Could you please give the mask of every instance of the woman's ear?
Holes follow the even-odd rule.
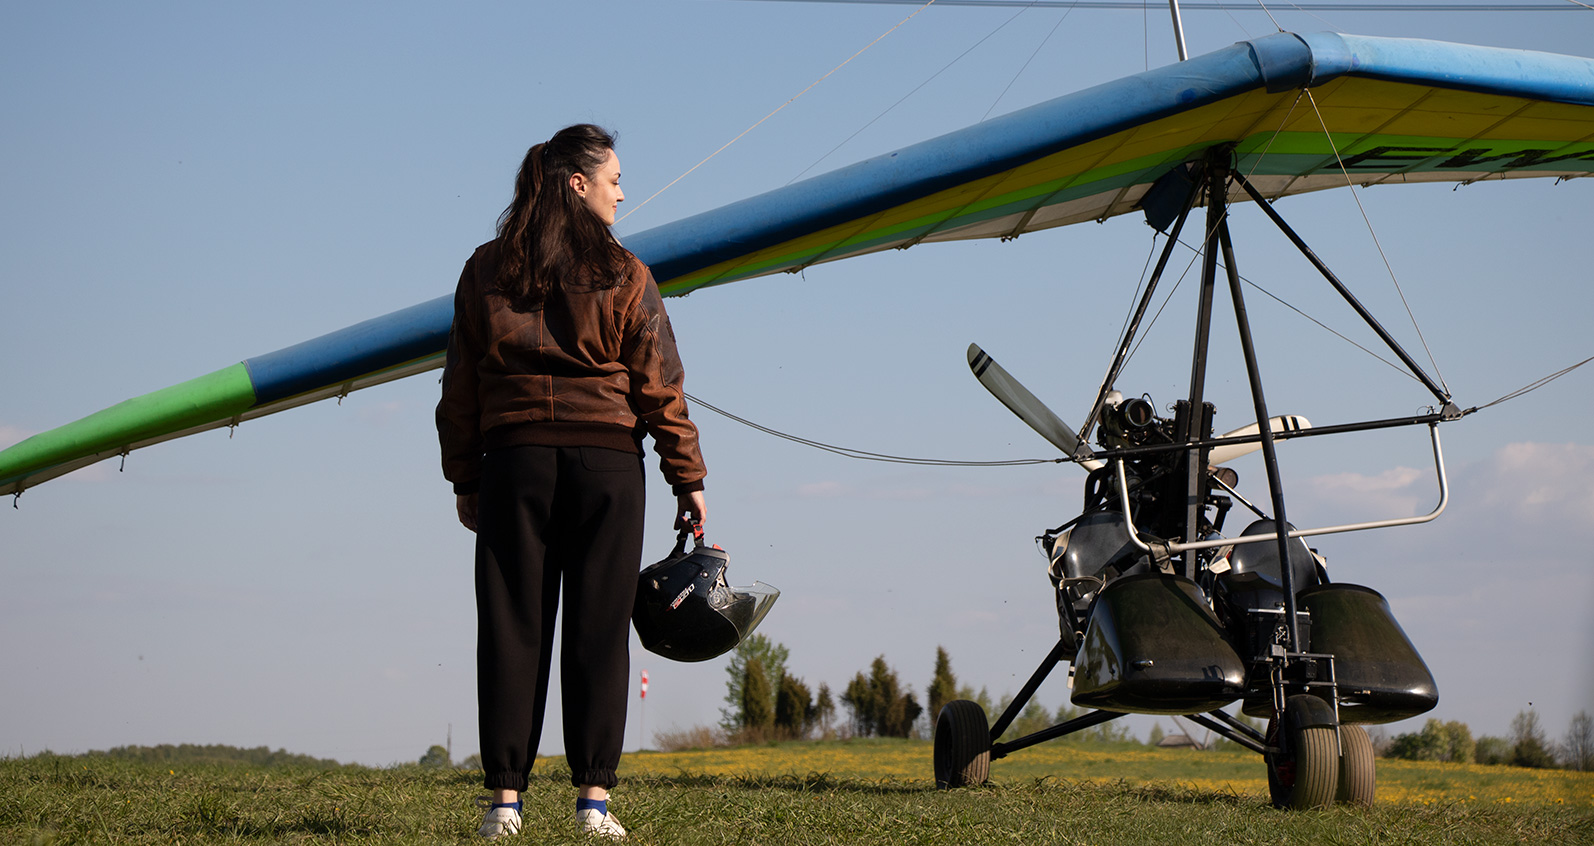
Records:
[[[571,189],[579,196],[584,197],[587,186],[587,179],[583,173],[577,171],[571,175],[569,182]]]

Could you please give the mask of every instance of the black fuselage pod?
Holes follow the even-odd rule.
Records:
[[[1313,622],[1310,637],[1310,652],[1332,654],[1338,693],[1340,720],[1345,723],[1389,723],[1425,713],[1435,707],[1439,698],[1434,677],[1394,617],[1386,599],[1373,589],[1353,584],[1331,583],[1310,588],[1298,594],[1301,607],[1309,611]]]
[[[1224,628],[1208,606],[1205,595],[1193,581],[1177,576],[1154,573],[1122,578],[1109,584],[1096,599],[1075,663],[1073,703],[1082,707],[1134,713],[1186,714],[1218,710],[1244,694],[1246,667],[1225,635]]]

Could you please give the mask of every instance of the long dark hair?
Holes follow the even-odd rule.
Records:
[[[529,148],[516,180],[514,197],[497,222],[501,250],[497,286],[516,306],[535,307],[563,285],[603,288],[623,283],[629,270],[629,253],[617,243],[602,220],[590,211],[568,183],[577,171],[592,179],[609,158],[617,136],[592,124],[579,124],[561,130],[548,141]]]

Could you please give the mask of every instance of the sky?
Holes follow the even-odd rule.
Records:
[[[492,234],[524,150],[569,123],[595,121],[618,131],[625,192],[620,237],[1177,58],[1166,11],[930,7],[892,31],[915,7],[713,0],[569,4],[6,4],[0,22],[0,306],[8,352],[0,366],[0,447],[144,393],[450,292],[465,258]],[[0,511],[0,756],[186,742],[260,746],[378,766],[413,759],[450,736],[456,760],[476,751],[471,544],[437,464],[434,372],[108,461],[30,490]],[[988,395],[968,373],[963,352],[972,340],[1076,425],[1092,400],[1153,239],[1137,216],[994,242],[925,245],[706,290],[668,302],[693,395],[773,429],[871,452],[968,460],[1055,457],[1050,447]],[[768,582],[784,592],[760,631],[790,649],[789,672],[837,691],[881,654],[922,699],[941,645],[961,682],[997,697],[1017,691],[1056,640],[1056,612],[1034,536],[1078,513],[1079,467],[930,468],[850,460],[774,438],[697,409],[708,468],[709,539],[731,552],[733,583]],[[1442,517],[1424,526],[1318,538],[1332,578],[1381,590],[1439,681],[1437,717],[1503,736],[1516,712],[1532,706],[1553,738],[1594,701],[1594,483],[1594,374],[1581,369],[1539,391],[1441,428],[1452,501]],[[1280,201],[1278,208],[1422,361],[1426,347],[1462,407],[1480,405],[1590,355],[1593,181],[1524,181],[1329,191]],[[1410,380],[1259,295],[1250,301],[1271,408],[1323,424],[1418,413],[1431,398]],[[1420,429],[1290,443],[1280,454],[1293,522],[1314,526],[1427,512],[1438,499],[1430,448]],[[1284,29],[1430,38],[1583,55],[1594,53],[1594,13],[1310,13],[1277,9]],[[631,667],[651,675],[647,700],[633,699],[626,749],[653,746],[656,732],[718,723],[727,660],[674,664],[634,646]],[[1314,274],[1252,208],[1234,209],[1237,266],[1249,279],[1343,331],[1354,327]],[[1165,407],[1187,392],[1192,287],[1183,285],[1118,384]],[[1276,31],[1263,12],[1185,12],[1193,56]],[[1208,384],[1220,431],[1245,424],[1250,406],[1233,341],[1220,340]],[[672,497],[654,474],[645,564],[669,552]],[[1266,499],[1256,457],[1235,462],[1246,495]],[[783,104],[788,105],[671,187],[673,181]],[[1038,693],[1051,709],[1068,695],[1058,677]],[[554,706],[542,751],[563,748]]]

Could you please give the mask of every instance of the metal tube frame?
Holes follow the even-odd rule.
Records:
[[[1221,547],[1276,540],[1283,534],[1290,538],[1304,537],[1426,523],[1439,517],[1448,505],[1448,486],[1436,421],[1429,424],[1440,496],[1438,504],[1430,513],[1424,515],[1336,525],[1307,529],[1295,529],[1284,533],[1276,532],[1190,542],[1167,542],[1164,547],[1171,552]],[[1143,551],[1152,552],[1151,546],[1141,540],[1129,511],[1128,484],[1122,458],[1115,462],[1121,504],[1123,508],[1127,533],[1130,541]]]
[[[997,760],[1012,752],[1027,748],[1111,721],[1125,715],[1119,712],[1095,710],[1065,722],[1006,743],[993,743],[990,752],[990,760]]]
[[[1266,754],[1269,750],[1265,743],[1265,737],[1259,734],[1251,727],[1234,719],[1224,711],[1213,711],[1210,716],[1206,714],[1192,714],[1184,716],[1199,725],[1212,731],[1229,740],[1260,754]],[[1221,722],[1213,716],[1223,717],[1233,721],[1232,725],[1226,720]]]

